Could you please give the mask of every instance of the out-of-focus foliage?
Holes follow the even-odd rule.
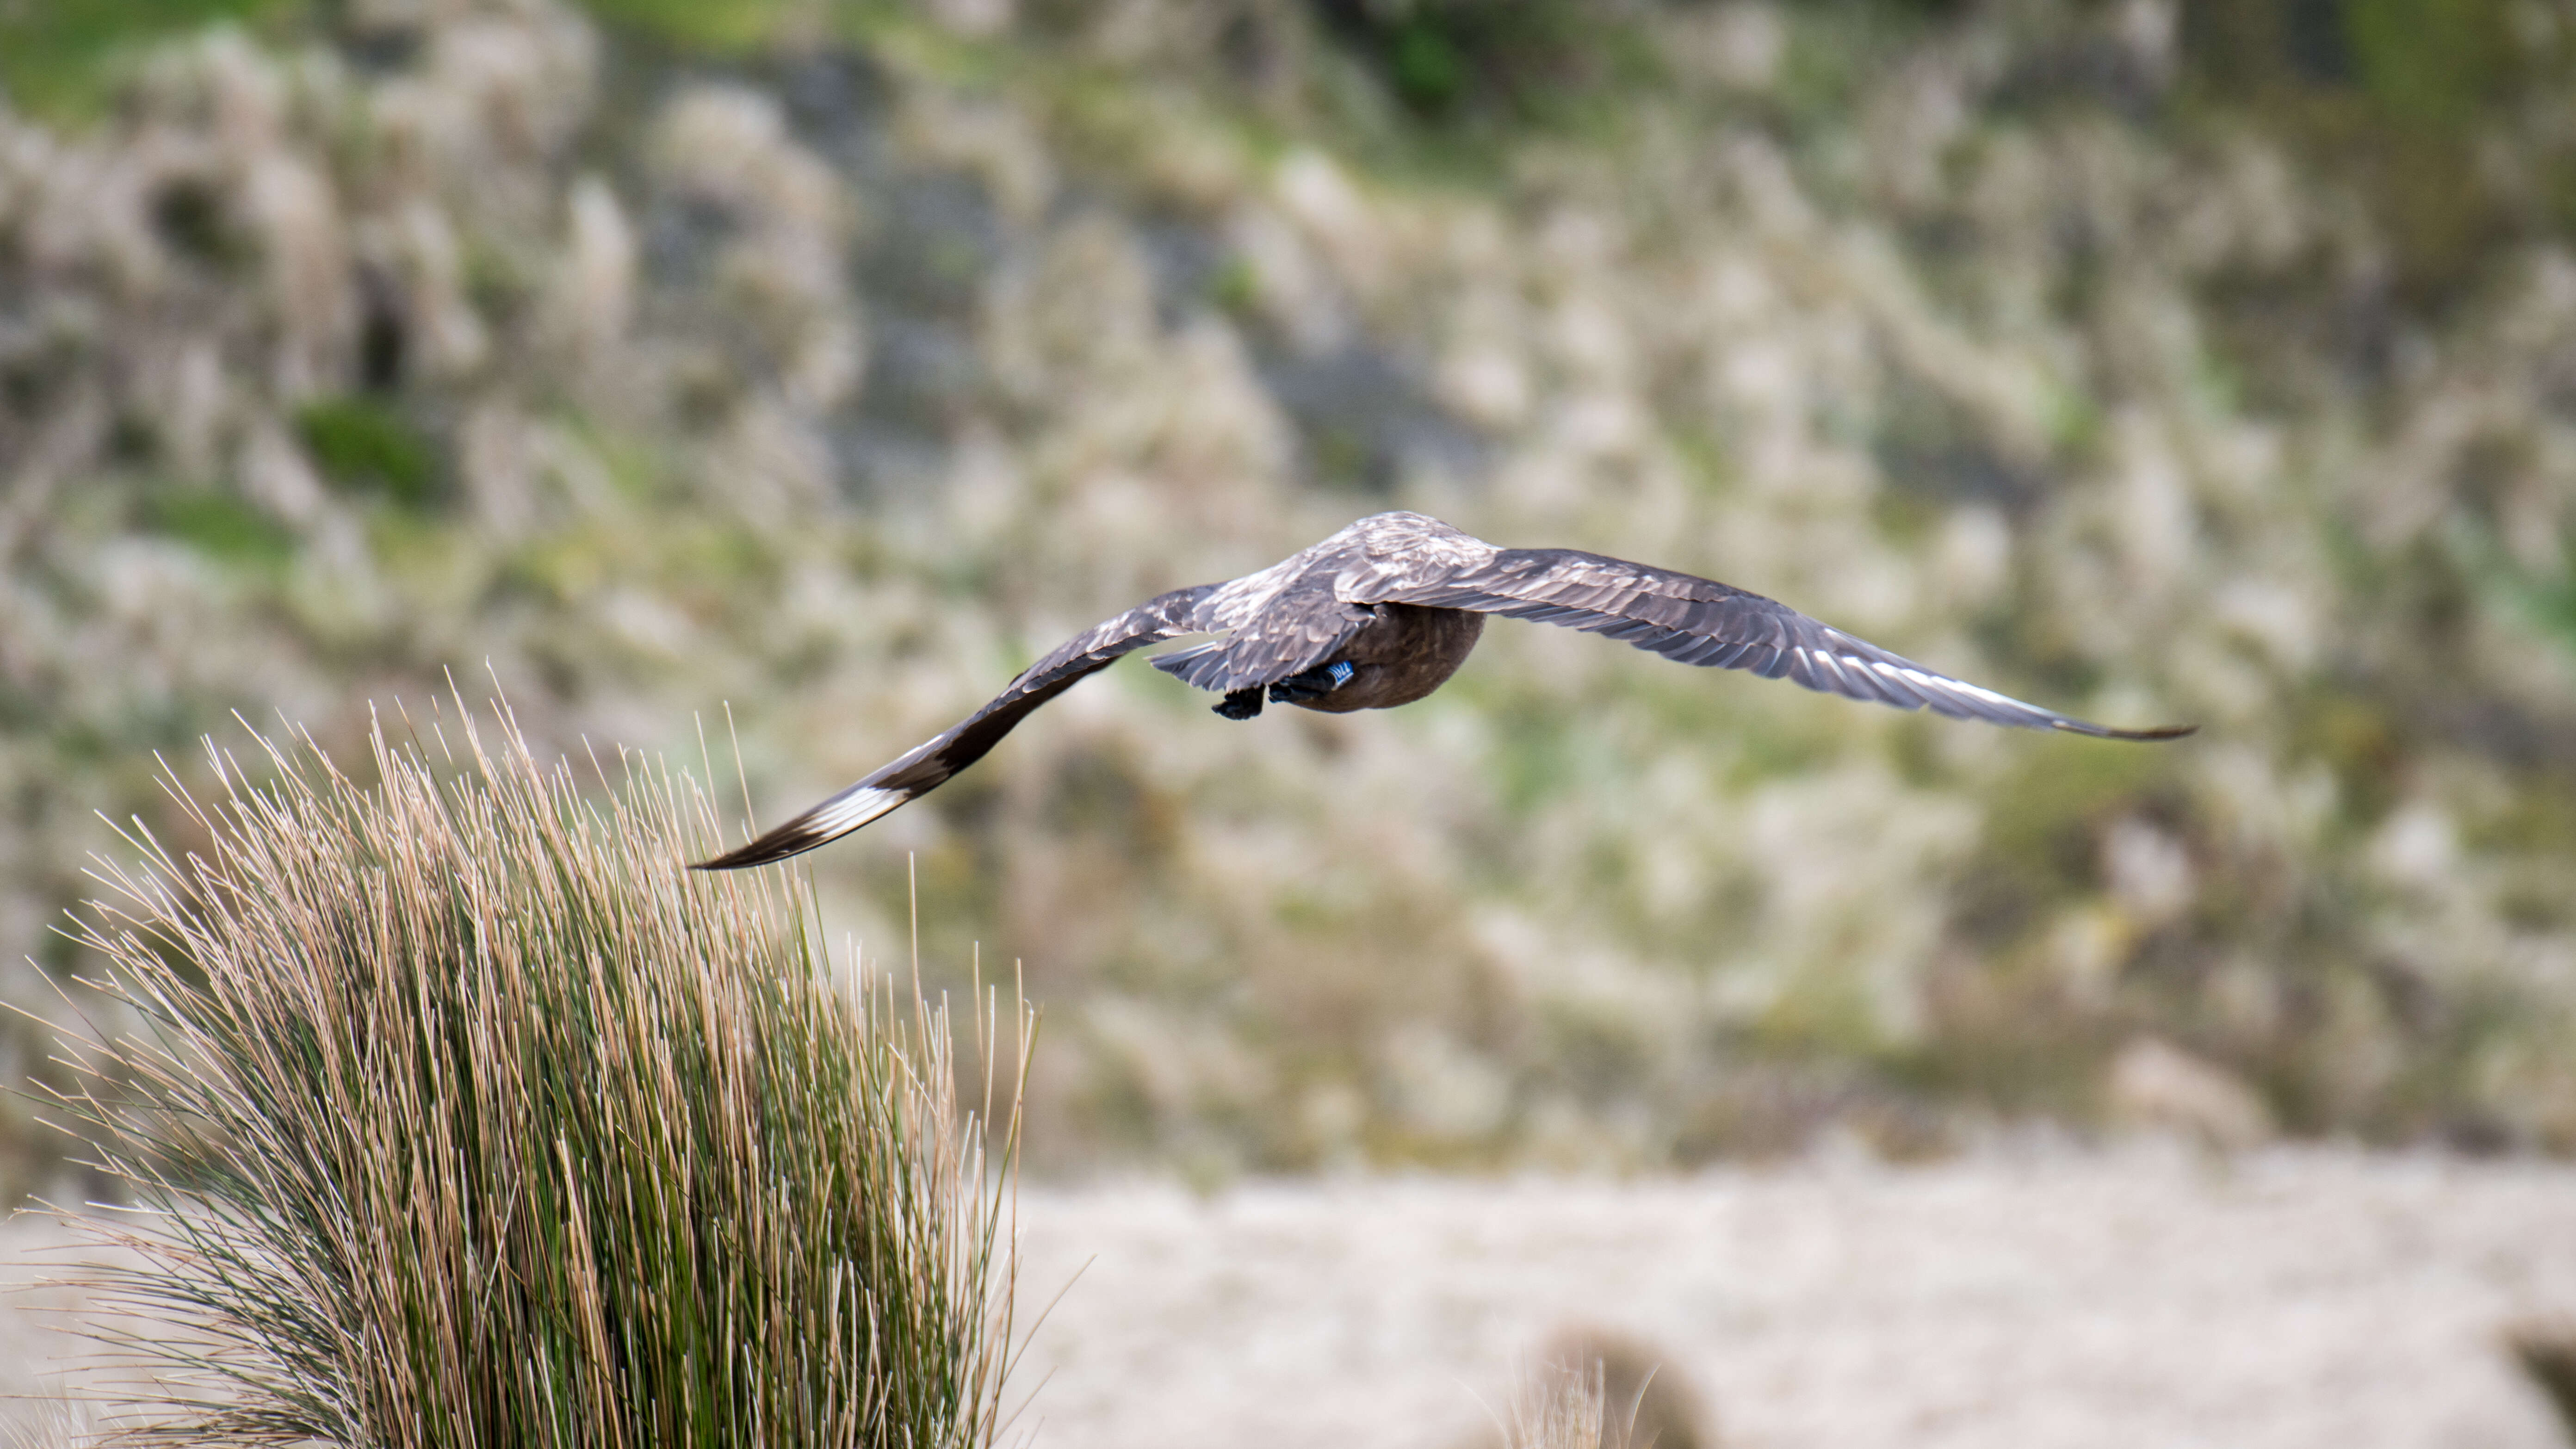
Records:
[[[287,0],[8,0],[0,5],[0,82],[16,103],[75,114],[93,111],[109,92],[104,82],[127,52],[157,38],[216,23],[257,23],[270,21],[289,8]]]
[[[369,697],[427,698],[444,670],[493,671],[552,747],[609,739],[695,755],[730,700],[752,795],[773,820],[952,722],[1053,642],[1159,589],[1245,571],[1380,507],[1419,507],[1493,539],[1621,552],[1750,586],[1946,670],[2104,720],[2205,726],[2159,750],[1976,729],[1675,667],[1575,634],[1500,626],[1449,690],[1403,712],[1224,724],[1177,684],[1132,664],[1073,692],[941,793],[812,859],[831,916],[880,945],[900,930],[911,854],[933,960],[975,937],[1051,1008],[1031,1106],[1042,1160],[1149,1158],[1213,1172],[1368,1161],[1662,1163],[1791,1146],[1831,1123],[1905,1153],[2033,1113],[2092,1121],[2124,1049],[2154,1038],[2287,1130],[2567,1147],[2576,1127],[2576,259],[2564,227],[2571,34],[2547,7],[2482,0],[2251,4],[1551,4],[925,0],[924,6],[345,3],[286,38],[186,37],[124,53],[104,120],[0,123],[0,951],[68,959],[43,933],[111,813],[158,812],[149,752],[272,709],[353,741]]]

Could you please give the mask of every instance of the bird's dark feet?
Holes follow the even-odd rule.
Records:
[[[1229,692],[1222,702],[1212,707],[1213,712],[1229,720],[1246,720],[1261,714],[1263,707],[1262,691],[1258,687]]]
[[[1348,682],[1354,672],[1354,665],[1347,661],[1340,661],[1294,675],[1270,684],[1267,697],[1271,703],[1298,704],[1327,695]]]

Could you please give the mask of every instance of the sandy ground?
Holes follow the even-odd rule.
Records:
[[[1090,1260],[1036,1336],[1026,1383],[1051,1372],[1030,1413],[1051,1449],[1220,1445],[1431,1449],[1460,1442],[1507,1393],[1511,1368],[1570,1320],[1627,1330],[1661,1345],[1739,1449],[2218,1447],[2539,1449],[2565,1443],[2547,1408],[2498,1348],[2498,1326],[2521,1314],[2576,1309],[2576,1169],[2279,1150],[2218,1167],[2173,1150],[1901,1169],[1815,1165],[1631,1184],[1402,1182],[1253,1186],[1203,1200],[1161,1186],[1024,1199],[1024,1302],[1041,1301]]]
[[[1048,1449],[1295,1446],[1299,1449],[1451,1449],[1505,1396],[1513,1367],[1572,1321],[1625,1330],[1656,1343],[1708,1404],[1735,1449],[2160,1446],[2541,1449],[2566,1440],[2498,1347],[2498,1327],[2520,1315],[2576,1311],[2576,1167],[2310,1151],[2269,1151],[2219,1166],[2179,1151],[2136,1149],[2110,1154],[1987,1158],[1921,1170],[1824,1163],[1632,1183],[1419,1180],[1247,1185],[1205,1199],[1162,1184],[1022,1194],[1023,1300],[1031,1315],[1081,1270],[1038,1332],[1018,1385],[1041,1388],[1015,1434]],[[0,1317],[0,1391],[30,1391],[62,1348],[40,1331],[62,1292],[37,1288]],[[0,1231],[0,1280],[27,1284],[62,1229],[27,1219]]]

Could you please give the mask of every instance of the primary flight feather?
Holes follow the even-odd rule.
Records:
[[[1852,698],[2008,726],[2062,730],[2112,740],[2163,740],[2190,734],[2192,726],[2129,730],[2083,722],[1938,673],[1757,595],[1703,578],[1571,549],[1499,549],[1428,516],[1393,511],[1366,518],[1271,567],[1228,582],[1175,589],[1107,621],[1054,650],[967,719],[745,846],[694,867],[714,871],[772,863],[827,843],[926,793],[981,757],[1027,715],[1083,678],[1137,649],[1194,633],[1219,637],[1151,659],[1155,667],[1225,697],[1215,710],[1229,719],[1250,719],[1269,701],[1329,712],[1392,707],[1424,698],[1447,680],[1474,648],[1487,614],[1557,624],[1624,641],[1683,663],[1746,670]]]

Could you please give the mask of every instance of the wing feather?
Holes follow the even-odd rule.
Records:
[[[1945,675],[1835,629],[1765,597],[1695,576],[1575,550],[1496,550],[1478,562],[1419,581],[1398,581],[1359,602],[1394,602],[1469,610],[1594,632],[1695,666],[1740,669],[1863,701],[2016,727],[2051,729],[2113,739],[2156,740],[2191,734],[2193,727],[2122,729],[2069,717]]]
[[[948,731],[920,745],[791,820],[738,849],[691,867],[700,870],[728,870],[772,863],[807,851],[855,830],[931,790],[982,757],[1023,718],[1082,679],[1136,649],[1200,629],[1196,608],[1216,586],[1207,585],[1166,593],[1065,643],[1019,676],[1001,694]]]
[[[1227,637],[1155,657],[1152,665],[1201,689],[1226,693],[1264,686],[1303,672],[1331,659],[1373,616],[1366,609],[1334,597],[1328,579],[1300,578],[1265,595],[1257,612],[1237,612],[1212,607],[1200,610],[1201,627],[1228,629]]]

